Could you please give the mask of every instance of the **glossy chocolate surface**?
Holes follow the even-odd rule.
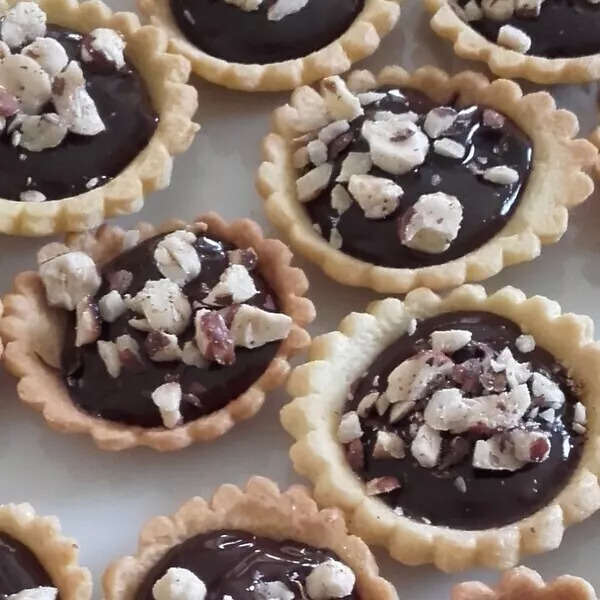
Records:
[[[151,398],[152,391],[168,381],[179,381],[184,396],[180,408],[184,422],[192,421],[219,409],[248,389],[264,372],[280,347],[278,341],[254,349],[236,348],[236,359],[234,365],[224,366],[212,362],[201,368],[187,365],[181,361],[155,362],[150,360],[144,351],[140,352],[143,364],[141,369],[124,369],[118,378],[111,378],[98,354],[96,343],[78,349],[74,345],[74,326],[69,328],[63,356],[63,371],[73,402],[86,413],[112,421],[150,428],[163,426],[159,412]],[[118,271],[125,270],[133,273],[133,280],[126,293],[133,295],[142,289],[148,280],[158,280],[164,278],[156,267],[153,258],[154,248],[164,236],[160,235],[146,241],[117,257],[101,269],[103,283],[96,296],[97,300],[110,291],[109,277]],[[200,275],[182,289],[191,303],[203,300],[229,264],[226,253],[232,246],[199,234],[195,246],[201,260],[202,268]],[[101,340],[112,340],[123,334],[130,334],[142,348],[147,334],[130,327],[127,321],[136,315],[128,311],[113,323],[102,323]],[[252,276],[259,293],[246,303],[268,310],[277,308],[274,294],[259,273],[252,271]],[[180,337],[180,344],[193,338],[194,330],[192,323]],[[201,401],[186,400],[186,394],[191,394]]]
[[[593,4],[586,0],[544,0],[539,17],[529,18],[514,16],[507,21],[496,21],[488,18],[468,23],[472,28],[492,42],[496,42],[500,26],[507,24],[512,25],[523,31],[531,38],[532,44],[528,54],[551,58],[568,58],[584,56],[600,53],[600,4]]]
[[[172,566],[188,569],[202,579],[208,589],[206,600],[222,600],[227,594],[236,600],[254,600],[251,586],[259,581],[270,582],[277,581],[285,583],[294,594],[294,600],[306,600],[303,593],[304,582],[314,567],[328,559],[339,559],[332,552],[315,548],[290,540],[280,542],[239,531],[223,530],[195,536],[174,547],[151,569],[135,594],[135,600],[153,600],[152,591],[153,584]],[[356,592],[339,600],[361,600]]]
[[[363,378],[356,383],[354,397],[347,405],[348,410],[355,409],[359,400],[371,390],[385,391],[388,376],[395,367],[413,355],[434,330],[459,329],[472,331],[474,340],[485,343],[498,352],[508,346],[517,361],[531,363],[531,369],[547,375],[559,384],[566,397],[565,406],[558,412],[555,423],[544,428],[550,433],[552,446],[549,458],[542,463],[530,464],[515,472],[497,472],[476,470],[471,467],[470,457],[443,471],[436,467],[429,469],[421,467],[412,456],[407,443],[407,456],[402,459],[372,460],[368,449],[372,448],[377,430],[384,424],[386,429],[396,432],[406,439],[408,424],[405,419],[396,426],[387,427],[387,419],[378,417],[376,413],[363,420],[363,428],[366,432],[365,468],[360,474],[366,480],[376,477],[396,476],[403,488],[379,497],[393,507],[401,507],[405,515],[416,520],[429,521],[433,524],[471,530],[503,526],[532,514],[549,503],[567,483],[580,459],[583,447],[583,437],[574,434],[571,427],[574,405],[578,399],[568,381],[566,372],[547,351],[539,347],[526,354],[520,353],[514,342],[522,332],[515,323],[491,313],[473,312],[457,312],[444,314],[420,322],[414,335],[405,335],[390,345],[372,364]],[[458,363],[479,355],[472,344],[451,356]],[[467,493],[461,493],[454,484],[455,477],[464,477]],[[372,386],[373,378],[379,374],[378,385]]]
[[[21,192],[33,189],[44,194],[49,201],[88,192],[86,184],[94,178],[98,179],[97,188],[119,175],[147,145],[155,131],[158,121],[141,77],[129,64],[119,70],[80,61],[81,67],[87,82],[86,89],[95,102],[100,115],[107,129],[94,136],[85,136],[69,133],[59,146],[39,152],[31,152],[19,146],[12,147],[10,136],[5,132],[0,135],[0,198],[18,200]],[[56,39],[63,45],[70,59],[78,60],[80,56],[81,35],[65,28],[49,25],[46,36]],[[30,176],[33,181],[28,185]]]
[[[17,593],[23,590],[43,586],[54,587],[52,580],[31,550],[23,544],[7,534],[0,532],[0,598]]]
[[[368,152],[368,144],[359,133],[366,116],[378,110],[402,113],[411,110],[423,116],[437,104],[417,91],[402,89],[406,101],[390,96],[366,107],[366,115],[353,121],[351,130],[359,135],[335,160],[331,183],[317,198],[305,205],[313,222],[318,224],[325,239],[329,239],[332,227],[336,226],[343,239],[342,252],[371,264],[394,268],[414,268],[445,263],[460,257],[480,247],[501,230],[517,208],[521,191],[527,180],[532,156],[532,146],[525,134],[507,119],[503,128],[495,130],[481,126],[482,107],[471,107],[462,109],[453,129],[444,135],[467,146],[467,152],[463,161],[438,155],[431,148],[424,163],[406,174],[395,176],[373,167],[369,174],[393,180],[404,189],[399,208],[387,218],[380,220],[367,219],[356,201],[340,216],[331,206],[331,192],[341,168],[341,164],[349,152]],[[463,222],[457,237],[445,252],[438,254],[429,254],[410,249],[400,243],[398,232],[398,218],[423,195],[435,192],[443,192],[457,197],[463,206]],[[507,186],[492,184],[470,170],[475,167],[481,170],[498,165],[505,165],[518,170],[521,179],[516,184]]]
[[[247,64],[269,64],[306,56],[326,46],[341,36],[351,25],[363,8],[365,0],[309,0],[307,5],[299,11],[278,21],[270,21],[266,13],[275,0],[265,0],[257,11],[245,11],[222,0],[170,0],[171,9],[178,26],[190,42],[209,55],[231,62]]]

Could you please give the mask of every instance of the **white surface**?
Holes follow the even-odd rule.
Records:
[[[210,495],[217,485],[227,482],[242,484],[252,474],[266,475],[283,486],[301,479],[293,473],[287,453],[291,441],[278,422],[278,411],[286,399],[284,393],[273,394],[257,417],[241,425],[217,442],[163,455],[147,449],[115,454],[98,451],[87,436],[65,436],[48,429],[40,416],[17,401],[14,380],[2,372],[0,384],[3,393],[0,408],[0,503],[30,501],[40,513],[60,515],[65,532],[80,540],[82,563],[93,570],[96,599],[101,596],[99,581],[104,567],[114,558],[134,551],[141,526],[152,515],[172,513],[189,495]],[[269,129],[269,112],[286,100],[289,95],[244,95],[197,82],[200,93],[199,120],[203,127],[189,153],[177,159],[171,188],[149,198],[141,215],[120,220],[123,225],[142,219],[158,222],[170,217],[188,218],[208,209],[217,209],[227,218],[249,216],[269,228],[253,185],[254,173],[260,159],[259,143]],[[541,293],[559,301],[565,309],[600,318],[600,307],[595,298],[600,280],[600,213],[597,195],[572,213],[570,229],[560,243],[546,248],[541,257],[532,263],[508,269],[485,284],[490,290],[512,283],[530,294]],[[363,63],[373,69],[396,62],[408,68],[432,63],[456,73],[467,65],[453,57],[450,46],[433,35],[418,0],[408,0],[400,24],[374,58]],[[569,530],[560,550],[524,561],[549,578],[566,572],[586,577],[600,590],[600,572],[597,568],[600,526],[600,514]],[[451,583],[475,577],[494,582],[498,575],[489,571],[476,571],[449,576],[430,568],[408,568],[392,562],[383,551],[377,551],[383,575],[392,580],[405,600],[448,599]],[[311,331],[318,334],[336,327],[342,316],[353,310],[360,310],[376,296],[369,291],[346,289],[326,279],[316,268],[299,259],[313,284],[310,293],[319,313]],[[1,292],[8,292],[13,274],[34,265],[34,254],[41,241],[0,237]],[[596,86],[577,88],[560,87],[552,90],[560,104],[579,113],[584,135],[590,131],[595,113]],[[481,68],[475,63],[469,63],[469,68]]]

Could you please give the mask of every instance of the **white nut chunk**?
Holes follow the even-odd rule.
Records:
[[[117,70],[125,66],[124,50],[126,45],[124,40],[118,32],[112,29],[106,28],[97,28],[85,36],[81,51],[81,57],[86,62],[92,62],[99,60],[113,64]]]
[[[502,46],[520,53],[527,53],[531,47],[532,42],[530,37],[523,31],[511,25],[503,25],[499,30],[497,38],[497,43]]]
[[[263,0],[223,0],[227,3],[237,7],[248,12],[258,10]]]
[[[497,166],[486,169],[483,174],[483,178],[488,181],[500,185],[511,185],[515,183],[519,180],[519,175],[516,170],[506,166]]]
[[[482,0],[481,5],[482,10],[486,17],[499,21],[507,21],[513,14],[515,7],[515,0]]]
[[[40,586],[41,587],[26,589],[14,594],[6,596],[7,600],[56,600],[58,593],[57,588]]]
[[[433,144],[434,151],[439,155],[455,159],[461,159],[465,156],[466,150],[464,145],[449,138],[442,138],[440,139],[436,139]]]
[[[461,349],[471,341],[472,337],[472,332],[465,330],[444,330],[442,331],[434,331],[430,336],[431,345],[433,350],[451,354]]]
[[[531,386],[532,395],[535,397],[542,406],[550,408],[559,409],[564,405],[565,400],[565,396],[558,384],[540,373],[534,373],[532,377]]]
[[[28,114],[37,114],[50,99],[52,95],[50,77],[35,60],[27,56],[16,54],[5,57],[0,63],[0,81],[5,90],[18,98],[21,110]]]
[[[193,573],[187,569],[174,567],[168,569],[164,576],[157,581],[152,588],[152,592],[154,600],[204,600],[206,596],[207,592],[204,582]]]
[[[154,252],[154,258],[157,267],[163,276],[181,286],[197,277],[201,270],[201,264],[200,259],[194,245],[196,241],[196,235],[191,232],[183,230],[179,230],[165,236],[157,245]]]
[[[339,175],[335,181],[341,183],[348,182],[352,175],[360,175],[367,174],[371,169],[373,165],[370,154],[369,153],[355,152],[349,152],[342,163]]]
[[[425,133],[431,138],[435,139],[447,132],[457,119],[458,113],[454,108],[446,106],[440,106],[430,110],[425,119],[423,126]]]
[[[362,438],[363,433],[359,418],[356,411],[350,411],[342,416],[337,432],[337,439],[339,443],[346,444],[356,439]]]
[[[64,308],[70,311],[74,310],[79,302],[87,296],[93,296],[100,287],[101,280],[94,262],[90,256],[83,252],[75,251],[57,256],[40,264],[38,271],[46,292],[46,296],[50,305]]]
[[[343,79],[336,75],[322,80],[321,87],[326,107],[329,114],[333,120],[346,120],[350,121],[362,115],[364,111],[359,100],[348,88]]]
[[[297,179],[296,184],[297,197],[300,202],[308,202],[315,199],[329,184],[333,170],[333,166],[329,163],[325,163],[311,170],[301,177]]]
[[[295,593],[290,590],[282,581],[273,581],[271,582],[259,582],[254,585],[252,596],[252,600],[293,600],[296,598]],[[227,600],[227,596],[222,599]]]
[[[372,121],[366,120],[362,127],[362,134],[369,144],[371,159],[374,164],[388,173],[395,175],[400,175],[408,172],[425,161],[429,148],[429,141],[427,137],[418,126],[400,114],[385,120]]]
[[[536,345],[535,338],[530,335],[522,334],[516,339],[515,344],[518,350],[523,353],[527,353],[531,352],[535,349]]]
[[[342,214],[352,206],[353,202],[352,198],[348,192],[342,185],[336,184],[332,190],[331,197],[331,207],[338,212],[339,216]]]
[[[516,457],[510,444],[506,444],[506,440],[500,435],[496,435],[487,440],[478,440],[474,447],[472,464],[475,469],[497,471],[515,471],[523,467],[525,462]]]
[[[220,276],[220,280],[212,289],[203,302],[206,304],[218,306],[233,303],[238,304],[248,300],[258,293],[253,278],[245,267],[239,264],[233,264],[226,268]]]
[[[254,348],[262,346],[268,343],[286,338],[290,331],[293,323],[291,318],[287,315],[282,313],[273,313],[243,303],[237,310],[231,323],[230,332],[236,346],[240,346],[248,348]]]
[[[399,199],[403,196],[404,192],[402,188],[391,180],[379,177],[368,175],[352,175],[349,181],[348,190],[363,210],[366,218],[371,219],[382,219],[393,213],[399,207]]]
[[[189,323],[192,311],[189,301],[177,284],[168,279],[163,279],[156,281],[148,281],[140,292],[133,298],[126,301],[127,306],[138,313],[142,313],[152,329],[178,335],[184,331]]]
[[[437,463],[439,459],[441,451],[442,439],[440,433],[425,424],[420,426],[414,439],[411,445],[411,452],[419,464],[425,468],[433,468]]]
[[[59,145],[63,140],[67,134],[67,126],[56,113],[47,113],[40,116],[34,115],[29,115],[25,116],[20,127],[21,135],[19,139],[19,145],[33,152],[39,152],[49,148],[53,148]]]
[[[296,13],[306,6],[309,0],[276,0],[269,8],[267,14],[268,21],[278,21],[289,15]]]
[[[124,300],[117,290],[113,290],[101,297],[98,303],[99,307],[100,315],[103,321],[111,323],[117,320],[126,310],[126,306]]]
[[[24,48],[21,53],[35,60],[48,75],[52,78],[59,74],[68,65],[68,56],[63,46],[56,40],[52,38],[44,38],[40,37]]]
[[[9,9],[4,16],[0,28],[0,36],[7,45],[12,48],[17,48],[40,37],[46,36],[46,15],[36,2],[19,2]]]
[[[352,593],[355,584],[356,578],[353,572],[349,567],[338,561],[334,560],[328,560],[316,566],[306,579],[306,592],[311,600],[332,600],[346,597]]]
[[[160,386],[153,391],[151,396],[152,400],[159,410],[163,423],[166,428],[173,429],[180,423],[181,419],[180,407],[182,396],[182,392],[180,384],[175,382],[170,382]],[[170,598],[178,598],[181,596],[170,596]],[[198,596],[193,596],[194,600]]]
[[[413,206],[407,210],[401,221],[399,233],[401,243],[410,248],[430,254],[437,254],[446,251],[457,237],[463,217],[463,207],[456,197],[440,192],[422,195]]]

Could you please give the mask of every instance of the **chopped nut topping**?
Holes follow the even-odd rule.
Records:
[[[376,92],[370,91],[372,92],[366,92],[357,94],[357,97],[362,106],[369,105],[384,99],[387,94],[380,92]]]
[[[371,411],[380,395],[376,392],[372,392],[364,397],[362,399],[359,403],[356,410],[357,414],[361,417],[365,417]]]
[[[466,21],[469,22],[480,20],[483,18],[484,14],[476,0],[469,0],[463,8],[464,13]]]
[[[267,17],[270,21],[278,21],[289,15],[296,13],[306,6],[309,0],[277,0],[268,8]]]
[[[5,91],[20,99],[20,109],[26,114],[36,114],[41,111],[42,107],[48,103],[52,96],[50,78],[35,60],[28,56],[17,54],[5,57],[0,63],[0,80]],[[15,6],[20,6],[25,3],[20,3]]]
[[[461,349],[471,341],[472,337],[472,332],[465,330],[445,330],[441,331],[434,331],[430,337],[432,350],[443,352],[447,354],[451,354]]]
[[[461,475],[454,480],[454,484],[457,490],[461,493],[466,493],[467,489],[466,482],[465,480]]]
[[[111,323],[117,320],[120,316],[124,314],[126,310],[126,305],[120,293],[116,290],[112,290],[101,298],[98,303],[100,315],[103,321]]]
[[[0,36],[5,43],[11,48],[17,48],[40,37],[44,37],[46,33],[46,15],[36,2],[19,2],[10,8],[3,17],[0,27]]]
[[[535,349],[536,345],[535,339],[530,335],[521,335],[516,339],[515,344],[518,350],[523,353],[530,353]]]
[[[255,250],[251,247],[249,248],[231,250],[227,252],[228,259],[230,265],[241,265],[251,272],[256,266],[258,262],[258,256]]]
[[[534,18],[539,16],[541,11],[543,0],[516,0],[515,5],[515,12],[517,16],[524,18]]]
[[[333,169],[332,164],[326,163],[311,170],[301,177],[297,179],[296,184],[297,197],[300,202],[308,202],[315,199],[327,186],[330,182]]]
[[[457,198],[441,192],[436,192],[430,194],[422,195],[412,207],[404,213],[399,222],[399,234],[401,243],[410,248],[431,254],[438,254],[447,250],[458,234],[463,216],[463,207]]]
[[[368,173],[372,167],[371,157],[369,153],[353,152],[349,152],[343,162],[341,166],[340,172],[335,181],[341,183],[348,182],[352,175],[363,175]]]
[[[489,109],[484,109],[483,114],[482,120],[484,126],[493,129],[501,129],[505,125],[506,119],[505,117],[496,111]]]
[[[504,470],[511,471],[516,471],[524,466],[524,462],[516,458],[513,453],[513,449],[507,442],[504,436],[496,435],[486,440],[477,440],[474,450],[473,457],[473,467],[482,470],[500,471]]]
[[[115,343],[119,353],[119,357],[122,367],[132,371],[139,371],[143,369],[143,363],[140,355],[139,346],[136,340],[131,336],[127,334],[116,337]]]
[[[332,190],[331,199],[331,206],[337,211],[339,215],[343,214],[345,211],[349,209],[353,202],[352,198],[348,192],[342,185],[336,184]]]
[[[526,53],[531,47],[532,42],[530,37],[523,31],[511,25],[503,25],[499,30],[497,40],[498,44],[520,53]]]
[[[164,576],[156,581],[152,589],[152,592],[154,600],[204,600],[207,593],[205,583],[189,570],[182,568],[173,567],[168,569]]]
[[[76,335],[75,346],[78,347],[95,342],[99,338],[101,330],[101,326],[98,305],[91,296],[86,296],[77,303],[76,310]]]
[[[440,137],[450,129],[458,117],[458,113],[454,108],[446,106],[440,106],[429,111],[424,121],[423,128],[426,134],[433,139]]]
[[[181,286],[197,277],[201,270],[201,266],[200,259],[194,245],[196,241],[196,237],[194,233],[183,230],[179,230],[165,236],[157,245],[154,252],[154,258],[157,267],[163,276]]]
[[[327,110],[332,119],[337,120],[346,120],[350,121],[365,113],[357,97],[353,95],[347,87],[343,79],[336,75],[322,80],[321,87]]]
[[[157,331],[149,332],[144,344],[146,351],[151,360],[158,362],[179,360],[182,355],[177,336]]]
[[[20,52],[24,55],[28,56],[38,62],[41,67],[50,77],[54,77],[60,73],[68,64],[68,56],[64,48],[59,42],[52,38],[39,37]]]
[[[343,238],[337,227],[332,227],[330,231],[329,245],[333,248],[338,250],[342,248],[343,244]]]
[[[348,462],[351,468],[358,470],[362,469],[364,465],[364,448],[362,443],[360,439],[356,439],[351,442],[345,446],[345,455]]]
[[[213,361],[223,365],[229,365],[235,363],[235,356],[234,339],[222,315],[215,311],[202,309],[197,311],[194,319],[195,329],[195,337],[196,343],[203,357],[209,361]]]
[[[574,411],[573,418],[574,422],[580,425],[585,426],[587,425],[587,413],[586,408],[581,402],[577,402],[574,407]]]
[[[101,280],[93,260],[83,252],[77,251],[71,252],[67,252],[46,260],[39,265],[39,275],[45,288],[47,300],[50,305],[64,308],[70,311],[75,309],[80,300],[88,296],[93,296],[100,287]]]
[[[352,411],[343,415],[337,431],[337,438],[340,443],[346,444],[356,439],[359,439],[363,434],[359,418],[357,412]]]
[[[316,166],[322,165],[327,162],[328,156],[328,150],[327,146],[322,140],[317,139],[312,141],[307,145],[307,149],[309,160]]]
[[[349,182],[348,190],[364,211],[365,217],[369,219],[381,219],[385,218],[394,212],[399,207],[399,200],[404,194],[403,189],[392,181],[384,178],[367,175],[351,175]]]
[[[33,202],[37,203],[46,201],[46,196],[40,192],[35,190],[28,190],[21,193],[19,197],[20,201],[27,202]]]
[[[507,21],[512,17],[515,5],[515,0],[482,0],[481,7],[486,17],[499,21]]]
[[[516,170],[506,166],[497,166],[486,169],[483,174],[483,178],[486,180],[499,185],[511,185],[519,181],[519,175]]]
[[[529,363],[521,363],[516,360],[509,348],[505,348],[496,358],[491,360],[491,367],[496,372],[505,372],[510,387],[513,388],[528,381],[531,375],[530,367]]]
[[[124,40],[118,32],[112,29],[104,28],[97,28],[92,31],[82,39],[81,56],[84,62],[90,62],[99,64],[103,66],[107,65],[111,65],[120,70],[125,64],[124,51],[126,45]]]
[[[181,358],[184,363],[189,366],[194,366],[200,368],[206,366],[206,362],[203,357],[200,351],[197,347],[193,342],[188,341],[184,344],[182,352]]]
[[[349,567],[338,561],[334,560],[328,560],[315,567],[311,573],[306,577],[306,592],[311,600],[330,600],[338,598],[343,598],[350,595],[353,591],[356,579],[354,573]]]
[[[266,311],[254,306],[242,304],[235,313],[231,326],[231,334],[236,346],[242,346],[248,348],[254,348],[262,346],[268,343],[286,338],[290,331],[293,323],[291,318],[287,314]]]
[[[318,139],[325,144],[328,145],[341,135],[347,132],[350,128],[348,121],[344,119],[335,121],[325,126],[318,134]]]
[[[67,133],[67,126],[56,113],[47,113],[40,116],[34,115],[26,115],[21,125],[21,135],[19,139],[19,145],[33,152],[39,152],[46,149],[58,146],[63,140]]]
[[[399,459],[405,457],[405,447],[404,442],[401,437],[396,434],[380,430],[377,433],[376,441],[373,450],[372,457],[375,459]]]
[[[170,382],[162,385],[155,389],[151,396],[154,403],[159,409],[164,426],[170,429],[174,428],[180,423],[181,419],[180,406],[182,397],[182,393],[180,384],[175,382]]]
[[[367,496],[374,496],[389,493],[401,487],[400,481],[395,477],[391,476],[384,476],[371,479],[366,483],[365,492]]]
[[[414,439],[411,445],[411,453],[420,465],[425,468],[433,468],[438,462],[441,451],[442,440],[440,434],[429,426],[425,424],[420,426]]]
[[[117,378],[120,374],[122,365],[119,355],[119,350],[114,342],[99,340],[97,343],[97,347],[98,353],[104,364],[109,375],[113,378]]]
[[[253,587],[252,600],[294,600],[296,597],[295,593],[290,590],[282,581],[274,581],[272,582],[257,582]]]
[[[461,159],[465,156],[466,150],[464,145],[449,138],[443,138],[434,140],[433,147],[435,152],[443,156],[456,159]]]
[[[509,437],[514,449],[514,454],[517,459],[526,463],[531,462],[543,462],[548,458],[551,447],[549,439],[547,434],[537,431],[528,431],[519,429],[515,429],[509,433]]]
[[[390,407],[391,403],[389,399],[385,394],[381,394],[377,399],[375,403],[375,407],[377,412],[380,416],[384,415]]]
[[[59,591],[53,587],[45,587],[41,586],[39,587],[30,589],[26,589],[14,594],[7,595],[5,600],[56,600]]]
[[[565,396],[558,384],[540,373],[534,373],[532,376],[532,382],[531,387],[532,393],[536,400],[536,404],[542,406],[556,409],[560,409],[563,405],[565,401]]]
[[[256,286],[252,277],[244,266],[240,265],[231,265],[221,274],[219,282],[214,287],[203,301],[205,304],[218,306],[233,303],[241,303],[247,301],[258,293]]]

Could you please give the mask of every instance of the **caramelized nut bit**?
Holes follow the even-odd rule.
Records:
[[[330,600],[338,598],[343,598],[352,594],[356,582],[356,578],[352,570],[344,564],[335,560],[329,559],[324,562],[316,566],[311,573],[307,576],[305,585],[308,596],[311,600]]]
[[[384,178],[367,175],[351,175],[349,182],[348,190],[364,211],[365,217],[369,219],[381,219],[385,218],[394,212],[399,207],[399,200],[404,194],[403,189],[392,181]]]
[[[355,137],[355,133],[353,131],[349,131],[340,135],[331,142],[328,147],[328,157],[330,161],[336,160],[342,152],[347,149],[350,144],[354,141]]]
[[[103,362],[109,375],[113,378],[117,378],[120,374],[122,365],[117,346],[114,342],[99,340],[97,343],[97,347],[99,355]]]
[[[468,344],[472,338],[472,332],[465,330],[445,330],[441,331],[435,331],[430,335],[431,346],[434,351],[438,351],[450,354],[456,352]]]
[[[116,337],[115,343],[119,352],[119,356],[122,366],[128,370],[136,372],[141,371],[144,367],[142,360],[138,343],[129,333]]]
[[[529,431],[517,429],[510,432],[510,440],[514,447],[514,453],[516,458],[524,462],[532,462],[537,463],[545,461],[549,457],[551,446],[548,434],[537,431]]]
[[[96,63],[102,66],[112,66],[117,69],[121,69],[125,64],[124,52],[125,46],[125,42],[121,35],[115,30],[106,28],[99,28],[92,31],[82,38],[81,56],[84,61]]]
[[[0,27],[0,36],[7,45],[12,48],[17,48],[40,37],[44,37],[46,33],[46,15],[36,2],[19,2],[10,8],[3,17]]]
[[[229,365],[235,363],[235,353],[234,340],[221,314],[215,311],[202,309],[196,312],[194,321],[195,327],[195,337],[196,343],[203,357],[207,360],[216,362],[222,365]]]
[[[519,175],[516,170],[506,166],[497,166],[486,169],[483,174],[483,178],[486,180],[499,185],[511,185],[517,183],[519,179]]]
[[[281,340],[286,338],[290,331],[293,323],[292,319],[287,315],[280,313],[269,312],[246,304],[242,304],[234,315],[231,326],[231,334],[236,346],[242,346],[248,348],[254,348],[262,346],[270,342]]]
[[[273,21],[279,21],[289,15],[296,13],[306,6],[309,0],[275,0],[268,9],[267,16],[268,20]]]
[[[428,136],[433,139],[440,137],[450,129],[458,117],[458,113],[454,108],[447,106],[442,106],[431,109],[427,115],[423,125],[423,129]]]
[[[530,37],[523,31],[511,25],[503,25],[499,30],[497,40],[498,44],[519,53],[527,53],[531,47],[532,42]]]
[[[440,434],[426,424],[420,426],[414,439],[411,446],[411,451],[413,456],[422,467],[427,468],[432,468],[437,464],[440,456],[442,440]]]
[[[236,249],[227,252],[228,259],[230,265],[240,265],[244,267],[249,271],[252,271],[258,263],[258,256],[255,250],[252,247],[244,249]]]
[[[144,342],[145,349],[150,359],[156,362],[172,361],[180,359],[182,355],[181,349],[179,347],[177,336],[157,331],[154,331],[149,333]]]
[[[161,578],[157,580],[152,589],[152,593],[154,600],[205,600],[207,592],[204,582],[193,573],[185,568],[171,567],[167,571]]]
[[[0,86],[0,117],[5,118],[10,117],[16,114],[19,109],[19,101],[17,97],[13,94],[9,93],[4,87]]]
[[[157,245],[154,252],[154,258],[157,267],[163,276],[181,286],[197,277],[200,273],[201,269],[200,259],[194,245],[196,241],[196,237],[194,233],[183,230],[179,230],[166,235]]]
[[[404,442],[401,437],[394,433],[379,430],[377,433],[376,441],[373,450],[372,455],[373,459],[399,459],[405,457],[405,447]]]
[[[337,440],[342,444],[347,444],[356,439],[362,437],[363,433],[358,415],[355,411],[351,411],[342,416],[337,432]]]
[[[373,164],[369,153],[355,152],[349,152],[342,163],[339,175],[336,179],[336,182],[341,183],[348,182],[352,175],[363,175],[368,173],[371,169]]]
[[[244,266],[238,264],[229,266],[221,275],[219,281],[213,288],[203,301],[205,304],[218,306],[233,303],[237,304],[245,302],[257,294],[258,292],[252,277]]]
[[[125,303],[118,291],[112,290],[101,298],[98,303],[99,307],[100,315],[103,321],[111,323],[117,320],[122,315],[125,313],[126,309]]]
[[[536,347],[536,343],[534,337],[530,335],[521,335],[516,339],[515,344],[518,350],[523,353],[529,353],[533,351]]]
[[[76,310],[76,335],[75,346],[78,347],[95,342],[99,338],[101,330],[101,326],[98,308],[98,305],[91,296],[86,296],[77,303]]]
[[[364,466],[364,448],[362,443],[360,439],[355,439],[345,446],[345,453],[346,459],[349,465],[353,470],[357,471],[361,470]]]
[[[366,483],[365,492],[367,496],[374,496],[389,493],[401,487],[399,480],[395,477],[391,476],[384,476],[371,479]]]
[[[410,248],[430,254],[438,254],[446,251],[457,237],[463,218],[463,207],[457,198],[441,192],[436,192],[431,194],[422,195],[417,201],[412,208],[406,211],[399,220],[399,235],[401,243]]]
[[[327,110],[332,119],[337,120],[346,120],[350,121],[362,115],[364,111],[357,97],[352,94],[342,79],[338,75],[322,79],[321,87]]]

